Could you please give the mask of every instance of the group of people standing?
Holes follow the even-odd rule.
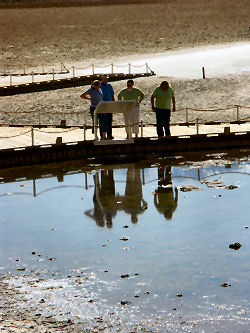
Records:
[[[151,102],[152,110],[156,115],[156,125],[158,137],[169,136],[170,134],[170,130],[169,126],[171,110],[171,103],[172,105],[172,112],[176,111],[175,99],[174,92],[167,81],[162,81],[159,87],[155,88],[151,96]],[[118,94],[118,100],[130,101],[132,100],[136,101],[136,105],[133,111],[129,114],[124,113],[124,119],[127,138],[129,138],[129,127],[131,127],[131,131],[137,139],[139,132],[139,108],[140,104],[145,97],[144,93],[139,89],[134,86],[134,81],[130,78],[127,82],[127,88],[121,90]],[[90,112],[92,119],[92,133],[94,133],[94,112],[99,102],[106,101],[115,101],[115,96],[113,87],[108,81],[108,75],[103,74],[101,78],[101,83],[98,79],[94,81],[89,89],[84,92],[80,97],[91,102],[90,108]],[[100,113],[98,116],[100,135],[101,140],[109,139],[113,139],[112,130],[112,113]]]

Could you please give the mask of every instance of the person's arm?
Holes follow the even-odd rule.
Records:
[[[154,102],[155,98],[152,94],[151,99],[152,112],[153,111],[155,111],[155,107]]]
[[[85,92],[79,96],[84,99],[92,101],[91,100],[91,99],[90,95],[88,91]]]
[[[138,103],[140,104],[144,98],[145,97],[142,91],[140,90],[138,90],[139,96]]]
[[[112,101],[115,101],[114,91],[112,86],[111,85],[112,89],[111,94]]]
[[[177,111],[176,110],[176,104],[175,97],[173,94],[172,98],[173,108],[173,112]]]

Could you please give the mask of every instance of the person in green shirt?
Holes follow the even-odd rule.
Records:
[[[139,105],[144,98],[144,95],[140,89],[134,87],[134,81],[130,78],[127,82],[127,88],[124,89],[119,92],[118,96],[118,100],[133,100],[137,101],[137,104],[133,111],[129,114],[128,113],[124,113],[125,128],[126,130],[127,136],[127,140],[129,137],[129,125],[131,128],[131,132],[135,134],[135,138],[138,138],[139,128]]]
[[[151,101],[152,109],[156,114],[156,121],[157,133],[158,137],[163,137],[164,135],[164,130],[165,132],[165,136],[170,136],[170,126],[169,126],[171,110],[171,101],[173,105],[173,107],[172,111],[175,112],[176,110],[176,106],[174,92],[167,81],[162,81],[159,87],[155,88],[151,97]]]

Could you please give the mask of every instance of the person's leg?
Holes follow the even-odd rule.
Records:
[[[164,124],[165,136],[170,136],[170,111],[169,109],[166,109],[164,113]]]
[[[98,113],[99,125],[100,135],[101,139],[106,139],[107,129],[107,125],[106,114],[104,114],[100,113],[99,115]]]
[[[131,113],[131,119],[132,129],[132,133],[134,133],[136,138],[138,138],[139,130],[139,106],[137,107],[135,107],[133,111]]]
[[[157,133],[158,137],[162,137],[164,135],[163,128],[163,122],[162,109],[157,109],[156,107],[155,111],[156,115],[156,125]]]
[[[112,133],[112,113],[107,113],[107,137],[108,139],[112,139],[113,138]]]
[[[90,106],[90,111],[92,122],[92,132],[94,135],[94,111],[96,107],[94,107]]]
[[[129,129],[130,121],[131,117],[130,119],[130,114],[126,112],[124,112],[123,115],[124,117],[125,129],[127,136],[128,139],[129,137]]]

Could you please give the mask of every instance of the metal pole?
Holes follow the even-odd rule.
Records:
[[[36,197],[36,186],[35,179],[33,179],[33,196]]]
[[[83,125],[84,133],[84,141],[86,141],[86,124]]]
[[[43,75],[45,72],[44,66],[43,65],[42,69]]]
[[[38,112],[39,122],[39,127],[41,124],[41,120],[40,111]]]
[[[239,112],[240,106],[238,105],[236,105],[237,110],[236,113],[236,120],[239,121]]]
[[[12,74],[10,74],[10,86],[12,86]]]
[[[86,116],[86,112],[84,112],[84,142],[86,139],[86,122],[87,124]]]
[[[143,120],[141,120],[140,124],[141,122],[141,137],[143,137]]]
[[[188,117],[188,109],[186,107],[186,122],[187,124],[189,120]]]
[[[55,78],[55,72],[53,67],[53,75],[52,73],[53,77],[53,82]]]
[[[31,127],[31,136],[32,146],[34,146],[34,129],[32,125]]]
[[[34,83],[34,72],[32,70],[32,83]]]
[[[131,74],[131,63],[128,64],[129,68],[129,74]]]
[[[4,64],[3,67],[3,74],[5,77],[6,73],[6,64]]]
[[[24,64],[24,75],[26,75],[26,69]]]
[[[146,63],[146,72],[148,75],[148,63]]]
[[[199,120],[197,116],[196,123],[196,133],[198,136],[199,132]]]
[[[111,73],[114,74],[114,64],[112,62],[111,67]]]
[[[94,72],[95,66],[96,65],[92,64],[92,73],[94,76]]]
[[[73,79],[75,76],[75,67],[74,66],[72,67],[73,71]]]

